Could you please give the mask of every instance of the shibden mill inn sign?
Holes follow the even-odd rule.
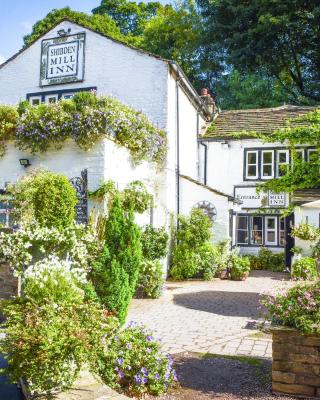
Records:
[[[270,191],[257,193],[256,187],[242,187],[235,187],[234,193],[236,198],[242,202],[241,206],[245,209],[271,208],[286,208],[288,205],[288,195],[285,193],[274,193]]]
[[[40,82],[40,86],[54,85],[72,82],[78,82],[84,80],[84,65],[85,33],[80,33],[69,35],[63,30],[57,32],[62,35],[56,38],[46,39],[42,40],[41,55]]]

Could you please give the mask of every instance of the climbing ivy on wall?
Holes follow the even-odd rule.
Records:
[[[10,106],[0,106],[0,140],[14,139],[15,146],[22,150],[26,150],[34,154],[42,153],[52,149],[60,149],[67,139],[73,139],[82,150],[89,150],[100,140],[105,137],[109,137],[118,144],[127,148],[135,165],[145,160],[153,163],[160,167],[164,165],[167,152],[167,141],[165,132],[154,126],[144,114],[126,105],[115,99],[105,96],[98,96],[92,92],[79,92],[72,99],[64,100],[51,104],[41,104],[33,107],[26,101],[20,103],[18,107]]]

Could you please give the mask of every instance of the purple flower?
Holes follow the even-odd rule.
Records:
[[[153,336],[147,336],[146,339],[148,342],[152,342],[154,340]]]
[[[154,378],[157,382],[160,378],[159,372],[158,374],[157,372]]]
[[[118,373],[120,379],[123,379],[125,375],[124,374],[122,370],[119,370]]]
[[[142,377],[142,383],[146,384],[148,380],[147,377],[143,376],[145,377]]]
[[[143,375],[148,376],[148,373],[146,368],[144,366],[143,368],[142,366],[141,371],[143,374]]]
[[[118,365],[122,365],[123,363],[123,359],[122,358],[118,358],[116,361],[116,362]]]
[[[142,377],[138,374],[134,376],[134,379],[137,385],[141,385],[142,381],[141,378]]]
[[[130,350],[132,346],[131,345],[130,343],[127,343],[126,346],[127,349]]]

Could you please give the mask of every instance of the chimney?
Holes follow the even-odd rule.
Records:
[[[212,118],[216,111],[216,106],[214,101],[212,97],[207,88],[202,88],[200,91],[200,97],[203,103],[204,104],[211,115]]]

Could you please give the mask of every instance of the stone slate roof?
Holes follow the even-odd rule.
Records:
[[[240,110],[230,110],[220,112],[207,128],[202,137],[205,138],[224,138],[231,137],[237,133],[247,131],[262,133],[269,133],[286,126],[289,120],[300,117],[314,110],[317,107],[285,105],[277,108],[254,109]],[[301,125],[302,127],[305,123],[298,121],[291,124],[296,126]]]

